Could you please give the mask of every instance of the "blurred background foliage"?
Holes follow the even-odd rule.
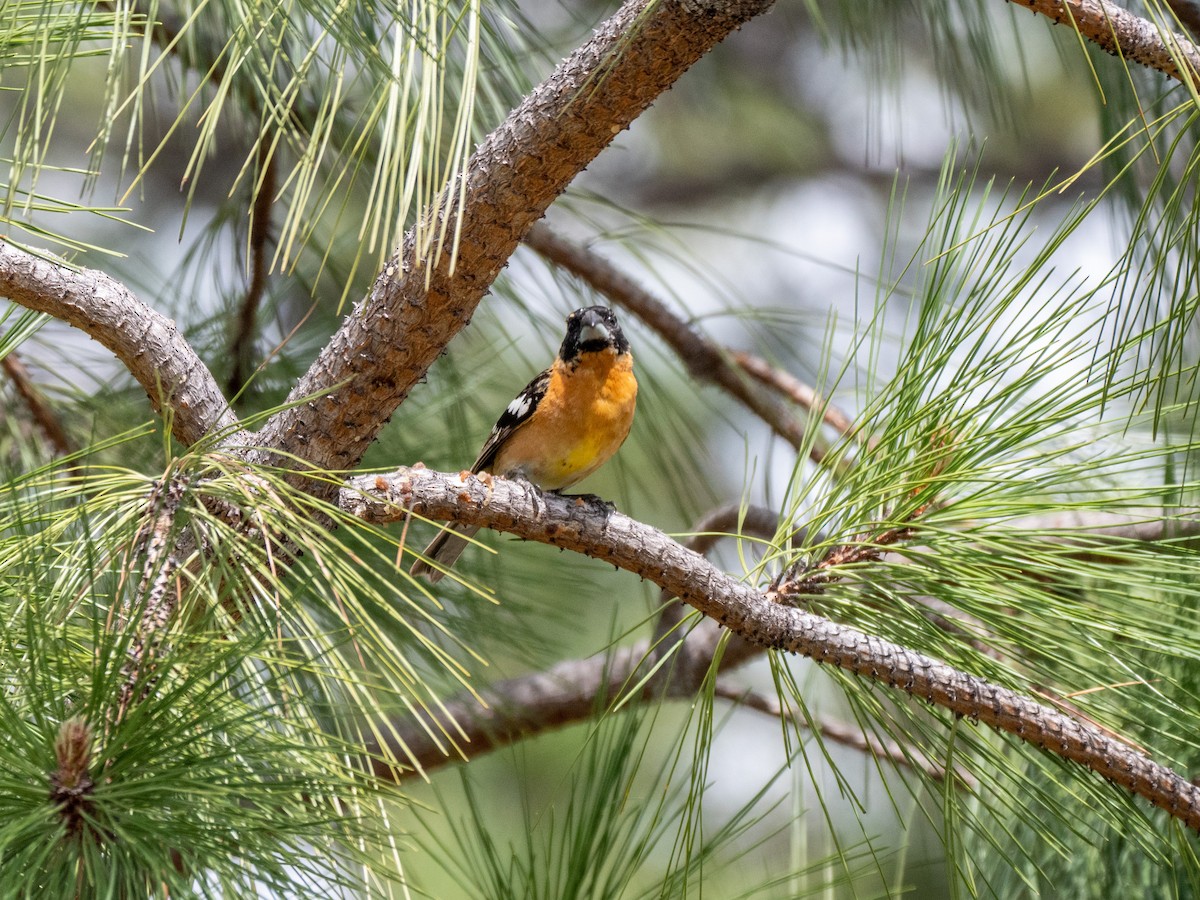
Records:
[[[1088,711],[1186,771],[1197,765],[1195,697],[1195,561],[1187,544],[1114,548],[1104,561],[1061,566],[1043,533],[987,545],[979,521],[1071,508],[1186,506],[1191,502],[1197,257],[1194,100],[1184,88],[1091,49],[1072,31],[995,0],[847,3],[781,2],[703,60],[584,173],[549,217],[554,228],[590,243],[726,347],[750,350],[824,391],[888,449],[874,455],[839,445],[857,473],[843,482],[812,466],[719,391],[697,385],[653,332],[624,314],[643,389],[633,436],[614,462],[584,485],[635,517],[680,534],[714,505],[759,502],[812,526],[801,551],[812,554],[900,515],[896,488],[929,473],[930,436],[951,425],[961,446],[942,488],[959,501],[932,524],[952,537],[879,577],[851,578],[819,600],[819,610],[1029,691],[1153,680],[1145,696],[1108,692]],[[0,150],[8,236],[110,273],[178,323],[247,416],[274,408],[371,282],[388,251],[479,139],[613,8],[613,4],[231,2],[54,4],[11,0],[0,3]],[[765,896],[1195,896],[1195,839],[1070,767],[800,661],[762,658],[738,673],[734,684],[912,746],[915,754],[970,773],[969,784],[918,775],[726,699],[657,704],[537,737],[366,801],[332,843],[355,848],[314,876],[300,860],[319,843],[311,820],[249,860],[246,883],[221,875],[219,842],[175,888],[220,894],[256,881],[268,893],[405,891],[436,897]],[[282,624],[267,615],[247,629],[243,661],[197,650],[178,665],[287,723],[245,754],[247,771],[270,770],[302,735],[333,796],[354,783],[327,743],[362,737],[345,719],[387,713],[595,652],[649,631],[658,591],[596,562],[491,535],[459,565],[468,582],[424,595],[394,568],[404,536],[343,523],[324,569],[318,531],[280,520],[309,552],[301,577],[286,580],[258,558],[248,575],[215,565],[216,578],[293,604]],[[553,356],[567,312],[605,299],[521,249],[464,331],[382,432],[364,465],[466,468],[499,410]],[[172,465],[213,468],[139,426],[150,416],[141,390],[108,354],[62,323],[7,319],[2,351],[15,350],[89,468],[120,470],[121,490],[74,484],[92,517],[129,530],[142,481]],[[79,517],[54,538],[71,546],[55,564],[30,554],[47,540],[31,503],[69,506],[57,457],[6,380],[0,455],[13,499],[5,507],[7,597],[37,582],[28,572],[105,553],[102,530]],[[911,596],[945,598],[978,625],[1000,659],[906,611]],[[87,624],[111,615],[114,599],[80,611],[74,582],[52,586],[79,648],[106,644]],[[716,558],[734,572],[756,552],[728,541]],[[12,601],[5,622],[11,635],[40,628]],[[300,639],[284,661],[261,649],[283,633]],[[319,682],[299,726],[283,698],[301,696]],[[368,635],[342,633],[348,595]],[[237,735],[247,724],[232,712],[211,729]],[[370,683],[353,683],[385,657],[396,664]],[[45,691],[49,722],[74,710]],[[27,678],[6,664],[11,690],[31,692]],[[256,297],[254,325],[240,344],[248,296]],[[1165,17],[1152,1],[1133,10]]]

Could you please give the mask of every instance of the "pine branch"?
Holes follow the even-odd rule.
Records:
[[[648,669],[653,656],[652,644],[645,641],[605,654],[562,662],[546,670],[499,682],[476,695],[462,694],[435,710],[425,710],[426,720],[407,718],[393,722],[385,732],[385,745],[368,745],[377,777],[402,782],[419,774],[414,768],[397,769],[384,760],[400,758],[414,763],[424,775],[458,759],[467,761],[534,735],[594,719],[599,711],[620,700]],[[944,768],[915,749],[866,735],[859,728],[830,719],[820,719],[816,725],[822,736],[836,743],[903,766],[916,767],[938,781],[946,777]],[[716,696],[777,717],[796,718],[773,699],[717,683]],[[663,698],[693,701],[702,681],[689,678],[668,678],[661,692],[643,688],[632,700],[650,702]],[[685,665],[685,669],[706,674],[712,661],[712,647],[707,647],[707,655],[684,648],[678,653],[694,656],[700,665]],[[441,736],[462,733],[451,756]],[[733,669],[735,663],[721,658],[721,672]],[[967,775],[956,773],[961,782],[970,783]],[[750,656],[735,660],[742,664]]]
[[[261,177],[252,207],[249,240],[251,279],[240,305],[230,352],[233,363],[227,386],[228,396],[237,398],[255,368],[251,356],[257,331],[258,311],[266,292],[269,267],[268,244],[271,238],[271,216],[277,181],[278,156],[269,142],[263,140],[258,155]]]
[[[66,456],[73,452],[73,446],[58,417],[49,406],[29,375],[27,367],[15,352],[10,352],[0,360],[0,365],[29,410],[31,416],[59,456]]]
[[[423,711],[419,717],[403,716],[381,731],[382,745],[369,740],[366,747],[378,778],[398,781],[434,770],[456,759],[469,760],[536,734],[591,719],[627,687],[648,656],[650,643],[641,642],[606,655],[564,661],[546,670],[499,682],[477,693],[465,693]],[[402,760],[420,768],[395,768],[387,760]],[[461,742],[448,737],[461,733]]]
[[[734,351],[731,359],[749,375],[777,390],[806,410],[819,410],[825,423],[846,438],[855,432],[853,421],[845,412],[829,403],[814,390],[789,373],[774,366],[756,355],[741,351]]]
[[[113,727],[124,718],[131,704],[145,695],[153,682],[155,663],[178,605],[181,574],[182,557],[176,544],[176,517],[185,493],[185,482],[177,478],[165,478],[154,486],[147,501],[142,527],[133,544],[130,567],[140,559],[142,574],[133,598],[133,621],[122,621],[116,630],[125,634],[132,624],[133,631],[122,670],[122,680]]]
[[[1200,52],[1192,41],[1182,35],[1165,31],[1149,21],[1107,0],[1011,0],[1051,19],[1057,24],[1066,24],[1108,53],[1159,71],[1182,83],[1200,86]]]
[[[466,692],[425,713],[425,718],[401,717],[391,723],[383,746],[373,742],[367,747],[380,778],[401,780],[421,772],[426,773],[451,761],[450,750],[466,761],[468,748],[472,758],[535,734],[594,718],[598,712],[619,699],[635,682],[646,680],[635,699],[645,703],[661,698],[693,699],[712,666],[720,635],[716,629],[694,629],[681,640],[672,638],[680,619],[680,604],[664,592],[659,622],[652,639],[606,654],[561,662],[550,669],[497,683],[478,693]],[[709,513],[696,523],[686,546],[698,553],[707,553],[724,535],[741,526],[743,534],[772,537],[779,519],[774,512],[762,508],[726,506]],[[732,635],[720,659],[720,671],[731,670],[763,652],[761,648]],[[386,760],[406,759],[419,768],[395,770]],[[447,748],[442,736],[461,734],[463,741]],[[667,653],[673,654],[669,665],[658,665]]]
[[[114,353],[144,388],[155,411],[170,421],[173,435],[187,446],[212,432],[236,429],[237,421],[209,370],[177,329],[174,322],[141,303],[130,290],[100,271],[76,268],[33,254],[0,238],[0,295],[25,307],[50,314],[80,329]]]
[[[427,235],[447,229],[447,247],[430,261],[415,232],[408,232],[399,251],[383,268],[367,298],[357,306],[289,396],[292,401],[308,399],[270,419],[258,439],[268,458],[276,451],[296,454],[322,468],[347,469],[357,464],[381,427],[464,325],[525,234],[569,183],[624,129],[695,62],[738,27],[770,7],[772,0],[630,0],[585,44],[560,64],[476,150],[459,181],[447,187],[423,222]],[[454,253],[447,250],[455,235],[461,236]]]
[[[934,780],[940,781],[946,778],[946,769],[915,747],[903,745],[895,741],[885,741],[864,732],[862,728],[823,718],[816,722],[817,730],[823,738],[874,757],[887,760],[895,764],[918,769]],[[780,719],[806,726],[808,721],[790,709],[783,707],[776,698],[718,682],[714,695],[729,701]],[[953,777],[960,783],[974,789],[973,779],[966,773],[956,770]]]
[[[1154,804],[1194,829],[1200,830],[1200,787],[1093,726],[1011,690],[957,670],[944,663],[891,642],[782,603],[777,595],[765,593],[720,571],[704,558],[653,528],[603,506],[541,492],[524,483],[445,474],[421,468],[402,468],[388,475],[359,476],[350,480],[339,496],[340,505],[350,513],[376,523],[395,521],[410,511],[426,517],[488,527],[597,558],[648,579],[747,640],[767,648],[799,654],[922,699],[942,709],[1012,735],[1086,767]]]

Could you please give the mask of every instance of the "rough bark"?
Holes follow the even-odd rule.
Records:
[[[1192,42],[1183,36],[1165,29],[1107,0],[1011,0],[1016,4],[1026,7],[1061,24],[1074,28],[1084,37],[1108,53],[1159,71],[1185,84],[1200,85],[1200,52]]]
[[[364,302],[360,302],[289,396],[292,401],[312,397],[270,419],[258,439],[263,450],[293,453],[320,467],[348,469],[356,465],[389,417],[471,315],[529,228],[582,170],[659,95],[723,38],[771,5],[771,0],[720,2],[631,0],[597,30],[595,36],[567,59],[475,150],[460,183],[449,185],[429,221],[461,229],[456,257],[445,251],[428,264],[412,231],[406,236],[399,253],[387,263]]]
[[[769,649],[799,654],[924,700],[937,707],[1017,737],[1086,767],[1138,795],[1200,831],[1200,787],[1098,728],[1008,689],[886,640],[793,607],[721,571],[704,558],[651,527],[598,504],[539,492],[527,484],[494,477],[487,482],[416,468],[404,468],[388,475],[370,475],[351,479],[338,498],[343,508],[371,522],[396,521],[409,510],[422,516],[484,526],[601,559],[651,581],[745,639]]]
[[[214,432],[236,430],[237,421],[213,376],[171,320],[146,306],[127,288],[100,271],[79,269],[32,254],[0,238],[0,295],[27,308],[45,312],[80,329],[114,353],[145,390],[156,413],[165,411],[175,437],[186,446]]]

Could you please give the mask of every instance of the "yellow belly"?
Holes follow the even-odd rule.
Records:
[[[573,371],[556,373],[534,416],[511,437],[492,465],[492,471],[498,475],[522,477],[547,490],[559,490],[572,486],[598,469],[619,449],[631,429],[636,401],[636,380],[632,377],[632,355],[605,351],[587,355]]]

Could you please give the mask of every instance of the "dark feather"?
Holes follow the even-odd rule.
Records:
[[[541,372],[513,399],[497,421],[472,468],[475,473],[490,469],[500,448],[516,429],[526,422],[546,392],[550,377],[550,369]]]

